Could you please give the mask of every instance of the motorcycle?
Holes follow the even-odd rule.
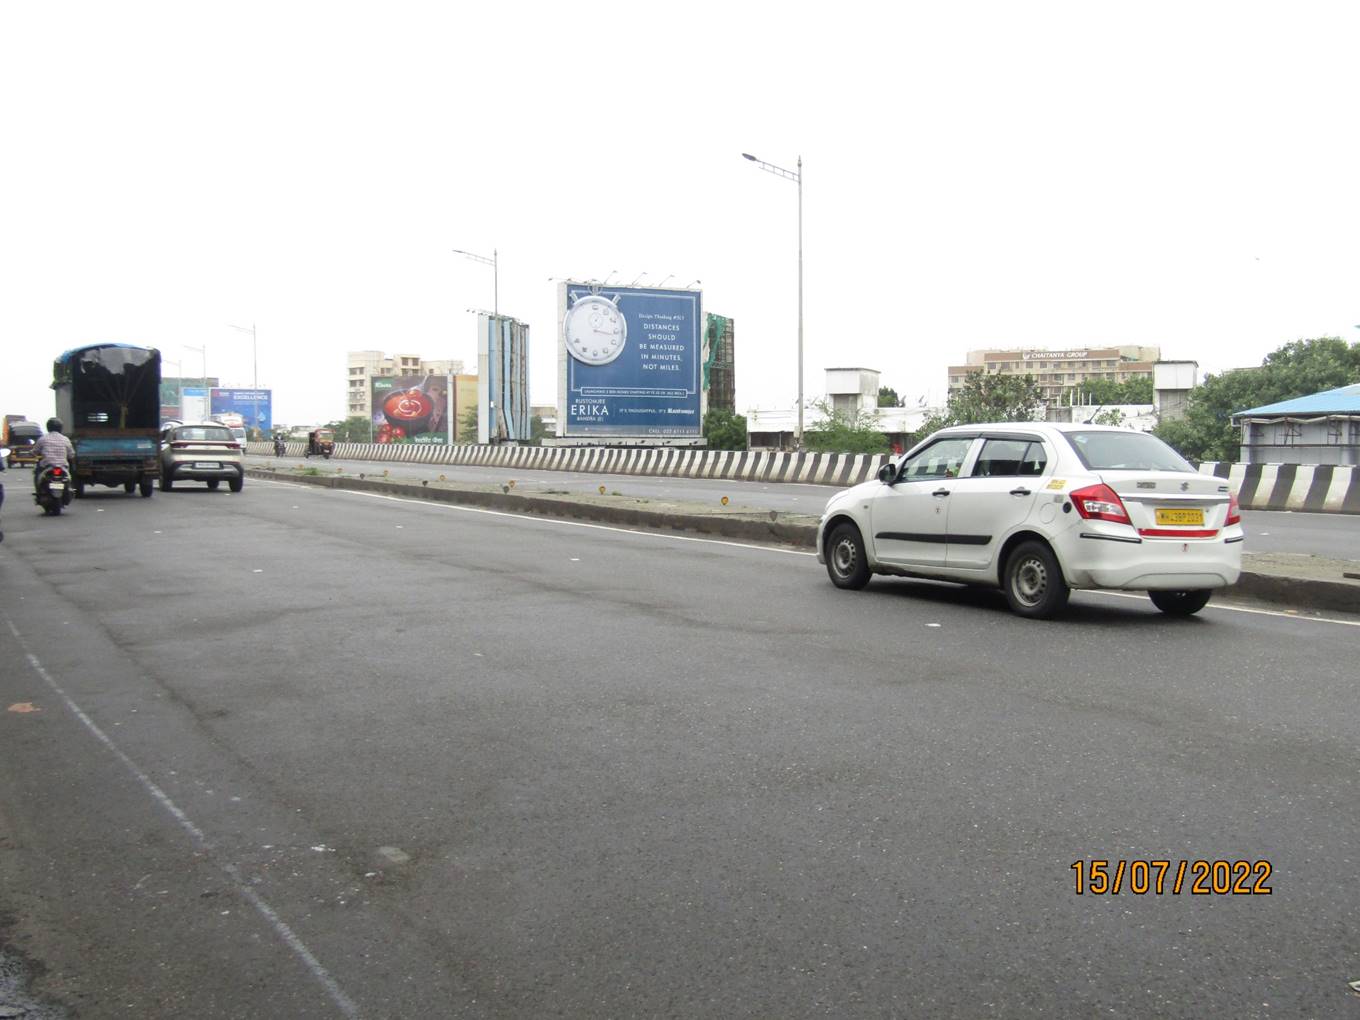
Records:
[[[281,457],[285,455],[286,449],[286,445],[285,440],[281,437],[275,437],[274,442],[274,450],[276,457]]]
[[[35,481],[34,499],[37,504],[42,507],[46,515],[55,516],[60,514],[63,508],[69,505],[73,496],[73,485],[68,470],[58,466],[48,466],[39,473]]]

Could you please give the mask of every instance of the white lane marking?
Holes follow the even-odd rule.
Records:
[[[614,532],[670,541],[710,544],[804,557],[815,557],[816,553],[779,547],[675,535],[531,515],[512,513],[424,500],[351,490],[338,489],[330,491],[337,494],[385,500],[414,505],[423,508],[494,516],[532,522]],[[297,484],[256,479],[261,484]]]
[[[145,790],[189,835],[198,848],[208,854],[231,879],[239,894],[262,915],[279,936],[302,961],[328,994],[332,1001],[346,1017],[359,1017],[359,1009],[285,921],[277,913],[249,884],[234,864],[217,858],[215,849],[205,834],[169,796],[102,730],[58,684],[28,647],[21,634],[12,621],[6,616],[6,622],[33,670],[62,700],[75,717],[131,772]]]
[[[1306,616],[1294,611],[1281,611],[1211,603],[1205,610],[1216,610],[1277,617],[1291,620],[1333,624],[1345,626],[1360,627],[1360,621],[1354,621],[1331,618]],[[1082,589],[1083,594],[1101,595],[1150,601],[1147,596],[1133,592],[1123,592]]]
[[[610,526],[489,510],[372,493],[340,489],[333,492],[406,503],[431,508],[482,514],[528,521],[616,532],[672,541],[692,542],[748,549],[804,557],[815,557],[816,553],[792,549],[635,530]],[[1290,619],[1350,626],[1360,626],[1360,622],[1320,617],[1308,617],[1283,612],[1228,605],[1209,605],[1210,609],[1280,617]],[[1148,600],[1147,596],[1131,592],[1118,592],[1081,589],[1085,593]],[[263,482],[263,484],[297,484],[280,482]]]

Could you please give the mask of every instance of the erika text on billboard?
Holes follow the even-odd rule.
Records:
[[[210,402],[211,415],[239,414],[247,429],[269,432],[272,428],[272,391],[267,389],[234,389],[213,387],[211,391]],[[190,391],[186,388],[184,392],[187,397]]]
[[[700,436],[702,430],[700,362],[701,325],[699,292],[640,288],[602,288],[586,284],[565,283],[560,290],[562,361],[559,416],[565,436],[648,437],[652,438]]]
[[[380,377],[372,378],[372,418],[373,442],[380,443],[449,444],[452,414],[450,401],[452,396],[449,377],[444,375]]]

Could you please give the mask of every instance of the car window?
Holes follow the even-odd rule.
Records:
[[[224,427],[192,426],[194,427],[179,427],[174,434],[174,439],[181,441],[196,441],[229,442],[233,440],[230,430]]]
[[[1047,463],[1047,457],[1041,442],[1030,442],[1024,457],[1021,462],[1019,474],[1025,476],[1037,476],[1043,474]]]
[[[899,481],[912,481],[956,476],[973,442],[972,438],[945,438],[934,443],[903,461],[899,474]]]
[[[1166,444],[1152,435],[1136,432],[1100,431],[1082,432],[1064,432],[1063,434],[1084,465],[1090,470],[1194,471],[1193,467]]]
[[[1016,476],[1022,474],[1027,450],[1032,444],[1025,440],[999,439],[987,439],[972,470],[972,476],[979,477]]]

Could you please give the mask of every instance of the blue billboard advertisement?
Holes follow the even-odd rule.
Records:
[[[272,391],[267,389],[232,389],[215,387],[211,389],[210,414],[214,416],[230,414],[240,415],[244,428],[251,431],[258,430],[267,433],[272,430]]]
[[[559,435],[570,437],[633,437],[655,439],[695,437],[702,435],[701,404],[701,296],[698,291],[637,288],[606,288],[593,284],[563,283],[560,288],[561,338],[559,403]]]

